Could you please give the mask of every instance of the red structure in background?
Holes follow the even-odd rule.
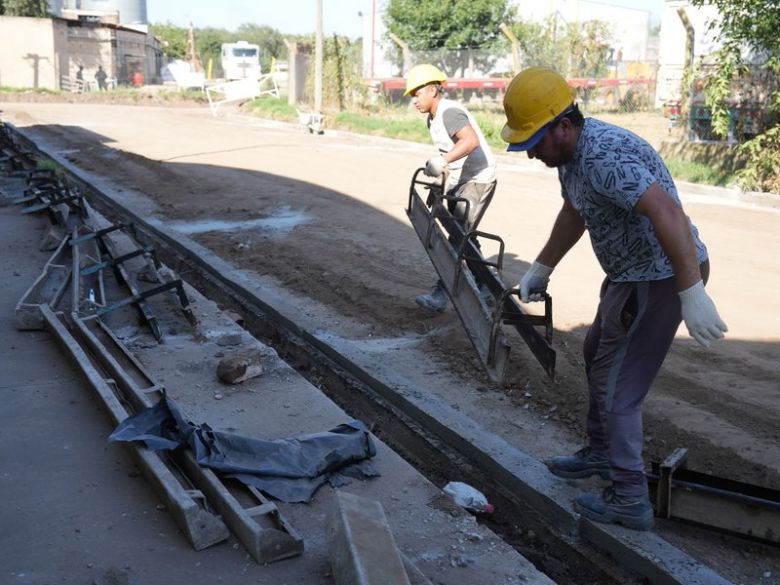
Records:
[[[495,89],[504,90],[511,80],[507,78],[487,78],[485,79],[454,79],[446,81],[443,85],[448,89]],[[369,81],[369,84],[375,86],[382,92],[404,91],[406,82],[404,78],[392,78],[390,79],[381,79]]]
[[[443,84],[446,89],[455,90],[472,90],[502,93],[511,82],[511,78],[470,78],[468,79],[450,79]],[[570,86],[580,89],[593,89],[597,88],[644,85],[652,85],[656,83],[656,79],[648,78],[627,78],[623,79],[601,78],[575,78],[567,80]],[[394,96],[402,94],[405,89],[405,78],[390,78],[371,80],[367,82],[376,92]]]

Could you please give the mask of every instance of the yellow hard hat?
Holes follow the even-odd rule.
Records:
[[[555,120],[570,109],[577,93],[560,74],[543,67],[531,67],[517,74],[508,86],[504,99],[504,106],[507,122],[501,133],[502,139],[510,144],[508,151],[527,150],[534,147],[548,130],[550,122]]]
[[[422,64],[414,66],[410,69],[407,76],[405,96],[412,94],[416,89],[432,83],[443,83],[446,79],[446,75],[438,68],[430,64]]]

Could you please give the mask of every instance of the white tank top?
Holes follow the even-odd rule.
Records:
[[[435,117],[428,117],[428,128],[434,144],[442,154],[452,151],[455,143],[453,139],[456,133],[468,124],[472,126],[479,140],[479,147],[467,156],[449,164],[450,177],[448,182],[452,185],[469,181],[474,181],[480,183],[490,183],[496,179],[496,165],[494,157],[480,128],[476,121],[467,109],[456,101],[445,99],[441,99],[438,105]]]

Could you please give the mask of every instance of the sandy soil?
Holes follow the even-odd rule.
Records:
[[[403,212],[412,172],[433,152],[430,147],[336,133],[313,137],[301,129],[268,124],[233,114],[214,119],[204,110],[70,104],[2,104],[4,118],[26,128],[83,169],[105,176],[119,189],[136,193],[153,202],[150,212],[165,220],[184,222],[191,229],[204,220],[232,222],[227,228],[190,236],[239,267],[256,273],[299,298],[307,298],[340,317],[328,323],[338,335],[393,339],[412,337],[419,340],[410,369],[426,361],[447,366],[432,377],[458,381],[448,386],[448,398],[495,431],[537,457],[545,457],[563,448],[574,449],[584,436],[585,388],[580,350],[582,338],[595,311],[602,274],[585,239],[574,248],[553,275],[550,290],[555,302],[555,348],[558,352],[557,379],[550,382],[517,335],[510,338],[513,354],[506,386],[497,388],[486,379],[454,312],[432,316],[417,308],[412,299],[435,283],[434,270]],[[728,338],[709,350],[700,349],[682,328],[645,407],[646,459],[661,459],[678,446],[688,447],[690,468],[730,478],[777,488],[780,484],[777,419],[780,406],[780,255],[780,211],[737,204],[725,191],[681,185],[686,209],[700,229],[713,260],[709,290],[729,328]],[[481,227],[505,239],[504,281],[515,284],[546,239],[559,205],[555,174],[520,156],[501,156],[497,196]],[[737,582],[774,583],[780,570],[777,551],[725,541],[668,525],[663,534],[717,566],[717,555],[738,554],[755,568],[730,573],[725,560],[719,568]],[[534,420],[533,430],[518,428]]]

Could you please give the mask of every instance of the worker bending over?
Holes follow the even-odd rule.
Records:
[[[564,478],[585,478],[596,474],[612,482],[602,493],[579,493],[574,506],[583,516],[599,522],[618,523],[634,529],[651,529],[653,518],[643,460],[642,403],[669,350],[682,319],[691,335],[705,348],[728,331],[705,289],[710,269],[707,250],[695,226],[685,214],[673,180],[665,164],[651,145],[628,130],[582,115],[575,101],[575,92],[559,74],[539,66],[521,72],[511,82],[503,99],[507,122],[501,133],[510,151],[526,151],[529,157],[557,169],[563,202],[546,244],[518,284],[523,302],[540,300],[555,267],[587,229],[596,255],[606,275],[601,288],[597,313],[584,341],[584,357],[589,397],[587,421],[588,445],[571,456],[558,456],[547,462],[551,473]]]

